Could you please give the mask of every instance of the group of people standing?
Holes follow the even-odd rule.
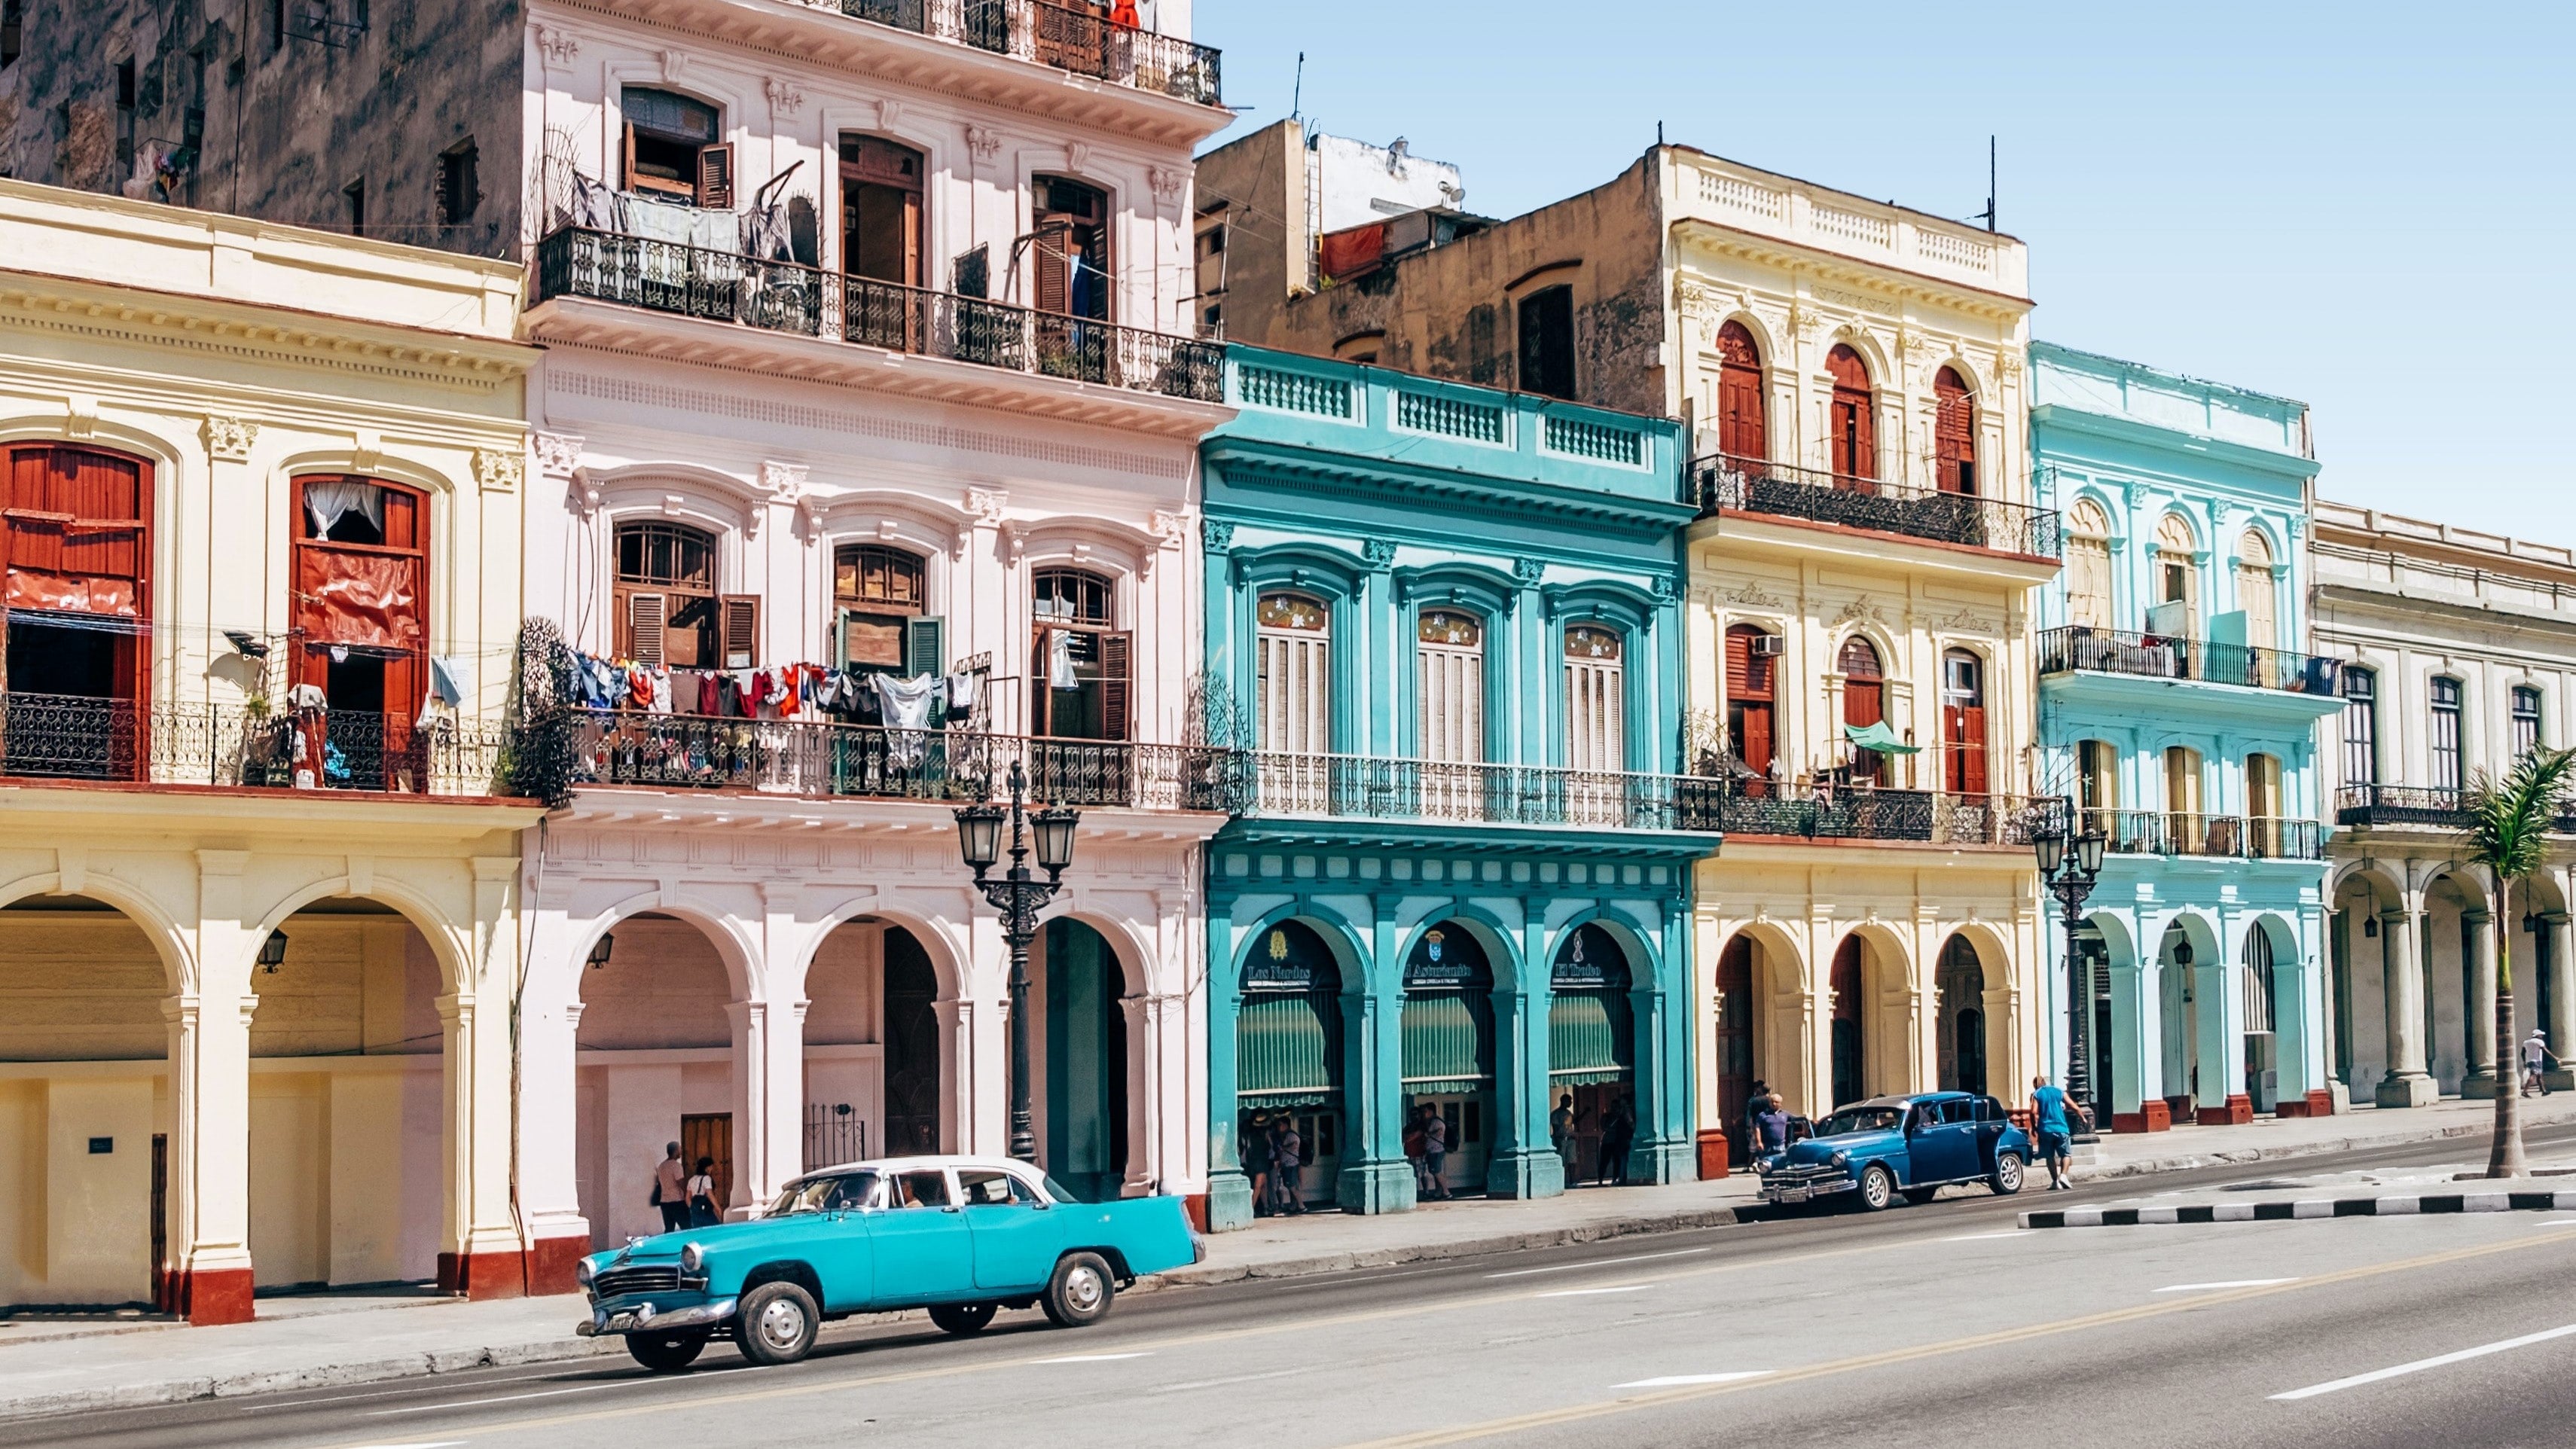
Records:
[[[1600,1113],[1598,1145],[1592,1180],[1604,1185],[1617,1185],[1625,1181],[1627,1157],[1634,1140],[1636,1122],[1633,1106],[1626,1096],[1615,1097]],[[1565,1186],[1574,1187],[1586,1180],[1582,1168],[1579,1139],[1584,1125],[1573,1094],[1565,1093],[1550,1116],[1551,1141],[1562,1162]]]
[[[1305,1141],[1290,1112],[1253,1112],[1243,1143],[1244,1169],[1252,1184],[1255,1216],[1302,1215],[1307,1211],[1302,1199],[1301,1174],[1307,1158]]]
[[[666,1156],[656,1169],[651,1204],[660,1211],[664,1231],[678,1231],[717,1224],[723,1219],[713,1174],[714,1158],[703,1155],[698,1158],[693,1172],[684,1161],[680,1144],[675,1141],[667,1144]]]

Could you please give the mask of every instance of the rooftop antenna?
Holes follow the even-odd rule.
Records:
[[[1666,145],[1664,123],[1660,118],[1657,124],[1657,145],[1660,150]]]
[[[1989,193],[1984,211],[1970,219],[1981,220],[1990,233],[1997,231],[1996,180],[1996,137],[1990,133],[1989,144]]]
[[[1302,75],[1305,58],[1304,52],[1300,51],[1297,56],[1294,86],[1292,90],[1292,119],[1302,119]]]

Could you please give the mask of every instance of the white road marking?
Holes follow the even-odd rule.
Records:
[[[2151,1291],[2158,1293],[2173,1293],[2206,1291],[2278,1285],[2298,1281],[2295,1277],[2270,1278],[2190,1283],[2161,1287]]]
[[[1767,1376],[1774,1371],[1763,1370],[1684,1375],[1663,1376],[1614,1385],[1614,1389],[1661,1388],[1729,1383]]]
[[[1151,1356],[1151,1351],[1070,1355],[1032,1360],[1032,1364],[1064,1364],[1121,1361]]]
[[[1632,1284],[1626,1285],[1547,1292],[1533,1295],[1540,1299],[1621,1294],[1642,1291],[1654,1284]]]
[[[1147,1391],[1153,1393],[1173,1393],[1292,1377],[1311,1372],[1303,1369],[1289,1369],[1256,1374],[1182,1382],[1152,1387]]]
[[[1942,1238],[1943,1242],[1956,1242],[2018,1238],[2025,1236],[2020,1230],[1971,1234]]]
[[[1543,1267],[1490,1273],[1483,1275],[1489,1279],[1501,1279],[1665,1259],[1704,1253],[1712,1250],[1705,1247],[1695,1248],[1547,1266]]]
[[[2540,1220],[2530,1225],[2539,1227],[2576,1226],[2576,1218],[2556,1218]]]
[[[370,1411],[369,1416],[388,1416],[451,1409],[459,1409],[622,1387],[622,1381],[617,1383],[600,1383],[560,1389],[434,1404]]]
[[[2576,1323],[2466,1349],[2270,1396],[2273,1400],[2301,1400],[2576,1334]]]
[[[356,1449],[453,1449],[468,1442],[461,1441],[432,1441],[423,1443],[371,1445],[356,1446]]]

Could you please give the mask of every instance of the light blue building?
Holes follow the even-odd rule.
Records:
[[[1293,1122],[1303,1149],[1302,1194],[1362,1212],[1402,1210],[1416,1203],[1421,1122],[1436,1114],[1449,1152],[1437,1191],[1529,1198],[1599,1175],[1665,1182],[1694,1172],[1688,898],[1692,862],[1717,848],[1701,783],[1673,778],[1681,704],[1678,535],[1694,513],[1681,499],[1677,424],[1356,364],[1231,347],[1226,397],[1241,413],[1205,441],[1206,705],[1211,742],[1238,746],[1237,817],[1208,845],[1211,1226],[1242,1226],[1254,1211],[1244,1138],[1255,1133],[1254,1175],[1275,1121]],[[1571,1098],[1572,1124],[1550,1119]]]
[[[2092,983],[2091,1080],[2103,1124],[2122,1132],[2332,1110],[2325,1056],[2322,960],[2325,863],[2316,721],[2341,710],[2334,663],[2306,655],[2304,540],[2314,463],[2303,404],[2037,342],[2032,346],[2032,439],[2042,501],[2063,511],[2068,535],[2065,573],[2041,598],[2039,777],[2077,802],[2085,825],[2109,834],[2108,856],[2077,939]],[[2069,979],[2060,929],[2049,1014],[2062,1063]]]

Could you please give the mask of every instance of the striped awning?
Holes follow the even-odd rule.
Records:
[[[1583,1085],[1628,1079],[1633,1074],[1633,1017],[1626,995],[1609,991],[1559,990],[1552,997],[1549,1015],[1550,1079],[1560,1085]]]
[[[1494,1075],[1493,1023],[1489,993],[1481,990],[1408,991],[1401,1008],[1402,1078],[1406,1091],[1418,1095],[1477,1092],[1490,1088]]]
[[[1256,992],[1246,995],[1237,1024],[1237,1090],[1242,1097],[1258,1097],[1271,1105],[1314,1105],[1341,1090],[1341,1061],[1338,1000],[1324,992]]]

